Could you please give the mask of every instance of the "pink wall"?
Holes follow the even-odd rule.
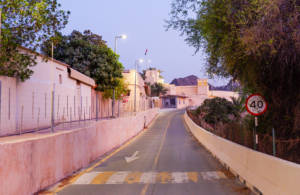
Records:
[[[96,98],[98,93],[98,117],[101,118],[108,117],[112,116],[112,101],[111,99],[107,99],[103,98],[102,92],[96,91],[93,89],[91,92],[91,110],[92,118],[96,118],[96,113],[97,105]],[[117,100],[116,103],[115,111],[117,111]]]
[[[143,129],[144,125],[144,117],[146,117],[146,125],[158,114],[158,109],[154,109],[139,113],[135,116],[100,121],[88,127],[71,131],[67,131],[51,134],[42,134],[37,138],[27,138],[17,141],[0,141],[0,194],[18,195],[23,194],[27,195],[32,194],[46,187],[55,183],[79,169],[86,166],[100,156],[125,142]]]
[[[188,98],[184,98],[178,97],[177,100],[177,108],[179,109],[184,108],[188,106],[189,106],[189,99]]]
[[[51,116],[52,90],[54,89],[55,93],[54,100],[54,117],[55,123],[81,119],[90,117],[91,101],[91,94],[92,86],[83,83],[69,77],[68,66],[52,60],[44,61],[41,56],[37,56],[37,65],[30,68],[34,73],[27,81],[22,82],[18,79],[4,76],[0,76],[1,87],[0,116],[0,136],[4,136],[32,130],[36,130],[40,128],[49,127],[51,124]],[[81,75],[82,78],[90,79],[91,78]],[[7,121],[7,123],[3,123],[3,121]]]
[[[12,132],[16,132],[17,131],[16,126],[16,86],[16,79],[11,77],[1,76],[0,77],[0,127],[0,135],[8,134]]]
[[[196,86],[176,86],[176,95],[184,95],[188,96],[197,95],[198,93],[198,87]]]

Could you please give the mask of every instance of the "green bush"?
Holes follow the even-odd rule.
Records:
[[[215,97],[217,98],[209,99],[205,100],[202,105],[197,108],[196,111],[197,114],[203,114],[204,121],[210,124],[216,124],[220,122],[223,123],[228,123],[233,119],[239,116],[239,113],[237,109],[232,102],[229,101],[224,98]]]

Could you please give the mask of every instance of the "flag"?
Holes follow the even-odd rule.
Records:
[[[145,55],[147,55],[148,49],[145,50]]]

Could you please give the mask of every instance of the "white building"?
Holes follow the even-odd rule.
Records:
[[[24,82],[19,81],[18,79],[4,76],[0,76],[0,132],[0,136],[19,133],[20,131],[24,132],[34,130],[41,128],[49,127],[51,124],[52,104],[52,100],[54,100],[53,105],[55,123],[86,118],[90,117],[91,96],[92,90],[95,85],[94,80],[70,68],[68,65],[56,60],[52,60],[44,61],[42,55],[37,55],[37,65],[30,68],[35,72],[30,78]],[[54,98],[52,98],[52,91],[54,91]],[[24,48],[25,52],[30,52],[30,51]]]

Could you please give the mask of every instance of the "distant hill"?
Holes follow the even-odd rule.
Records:
[[[170,84],[174,84],[176,86],[184,86],[193,85],[197,85],[197,83],[198,77],[194,75],[192,75],[182,78],[177,78],[173,80],[172,81]],[[214,86],[210,84],[209,85],[209,90],[214,90],[229,91],[233,91],[237,90],[240,86],[238,82],[234,82],[233,80],[230,80],[227,85],[219,86]]]
[[[219,86],[216,87],[210,84],[209,85],[209,90],[213,90],[226,91],[235,91],[239,89],[240,87],[239,83],[237,82],[232,81],[234,80],[230,80],[227,85]]]
[[[182,86],[193,85],[197,85],[197,81],[198,77],[194,75],[192,75],[182,78],[177,78],[173,80],[170,84],[173,84],[177,86]]]

